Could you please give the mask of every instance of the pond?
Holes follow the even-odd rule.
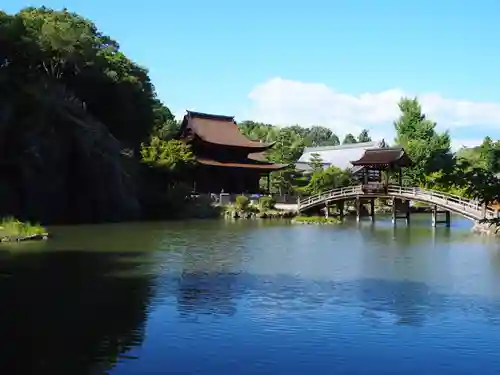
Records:
[[[0,326],[4,343],[0,358],[0,373],[67,374],[302,374],[497,374],[500,365],[500,244],[494,240],[471,235],[469,221],[453,217],[451,228],[431,228],[429,215],[414,215],[409,227],[399,223],[395,229],[388,220],[345,224],[340,226],[293,225],[286,222],[242,221],[233,223],[215,221],[121,224],[53,228],[54,238],[46,242],[1,246],[0,295],[2,299]]]

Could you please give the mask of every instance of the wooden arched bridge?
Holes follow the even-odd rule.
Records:
[[[363,185],[355,185],[346,187],[333,189],[322,193],[298,200],[298,211],[303,212],[314,208],[327,207],[332,203],[350,200],[372,199],[372,207],[373,205],[373,198],[392,198],[395,200],[408,201],[416,201],[428,204],[447,212],[454,212],[472,220],[490,219],[497,217],[498,211],[485,207],[476,200],[469,199],[450,194],[417,187],[407,187],[396,185],[387,185],[382,189],[367,190]],[[409,221],[409,208],[406,217]],[[393,219],[398,218],[393,215]],[[435,215],[432,220],[435,221]]]

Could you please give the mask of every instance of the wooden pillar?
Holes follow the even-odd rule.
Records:
[[[438,206],[434,205],[432,211],[432,227],[436,227],[437,223],[437,207]]]
[[[445,219],[445,223],[446,227],[450,227],[451,225],[451,213],[448,209],[445,213],[446,217]]]
[[[375,198],[371,198],[370,201],[370,216],[372,221],[376,220],[375,219]]]
[[[396,218],[397,209],[396,205],[397,203],[395,198],[393,198],[392,203],[392,221],[393,225],[396,225],[396,221],[397,217]]]
[[[271,195],[270,186],[270,172],[268,172],[267,175],[267,191],[268,195]]]
[[[399,184],[399,186],[402,186],[402,170],[400,167],[399,172],[398,178]]]
[[[329,205],[327,201],[325,204],[324,212],[325,210],[325,218],[328,218],[329,216]]]
[[[360,220],[361,212],[361,201],[359,197],[357,197],[356,200],[355,204],[356,208],[356,219],[359,223]]]
[[[411,215],[410,206],[410,201],[408,200],[406,200],[405,207],[406,212],[406,216],[405,221],[406,219],[406,224],[409,225],[410,221],[410,213]]]
[[[339,214],[340,219],[343,220],[344,218],[344,211],[345,201],[341,201],[337,203],[337,206]]]

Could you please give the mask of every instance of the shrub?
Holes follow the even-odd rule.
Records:
[[[12,217],[9,217],[0,219],[0,235],[11,237],[28,236],[33,235],[44,234],[48,231],[38,223],[33,224],[28,222],[22,222]]]
[[[236,197],[235,204],[236,209],[242,211],[246,211],[249,207],[250,202],[249,198],[243,195],[241,195]]]
[[[276,201],[273,197],[269,196],[264,196],[260,198],[259,197],[258,204],[261,210],[270,210],[274,209],[276,202]]]

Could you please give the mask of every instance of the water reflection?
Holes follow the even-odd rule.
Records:
[[[486,246],[483,240],[455,229],[433,228],[413,220],[410,227],[393,227],[390,222],[349,224],[339,227],[237,222],[234,226],[220,222],[117,226],[79,234],[58,236],[42,253],[0,253],[0,294],[4,303],[0,318],[5,348],[1,355],[0,368],[5,374],[16,365],[16,373],[83,374],[111,373],[118,375],[158,373],[270,374],[347,373],[454,374],[491,373],[500,363],[496,350],[500,335],[500,252],[498,243]],[[92,233],[100,233],[97,240],[90,240]],[[79,244],[91,251],[78,251]]]
[[[224,315],[231,316],[238,313],[238,305],[264,316],[317,314],[328,316],[348,306],[357,308],[361,313],[385,324],[421,326],[429,319],[434,319],[451,311],[459,311],[463,314],[479,316],[497,325],[500,320],[500,301],[472,295],[466,296],[458,296],[436,292],[425,283],[407,280],[362,279],[342,282],[301,279],[290,275],[258,276],[244,273],[236,274],[200,274],[189,274],[179,285],[177,296],[177,308],[181,316]],[[243,306],[238,301],[244,301]]]
[[[73,251],[68,252],[30,253],[14,255],[2,253],[0,265],[0,295],[2,302],[0,313],[0,324],[3,341],[0,364],[0,373],[39,374],[100,374],[112,367],[118,360],[126,358],[131,349],[141,344],[144,338],[144,327],[149,301],[152,295],[151,282],[144,276],[124,276],[127,272],[135,267],[135,262],[123,262],[124,257],[116,254]],[[123,273],[121,277],[113,276],[115,272]]]

